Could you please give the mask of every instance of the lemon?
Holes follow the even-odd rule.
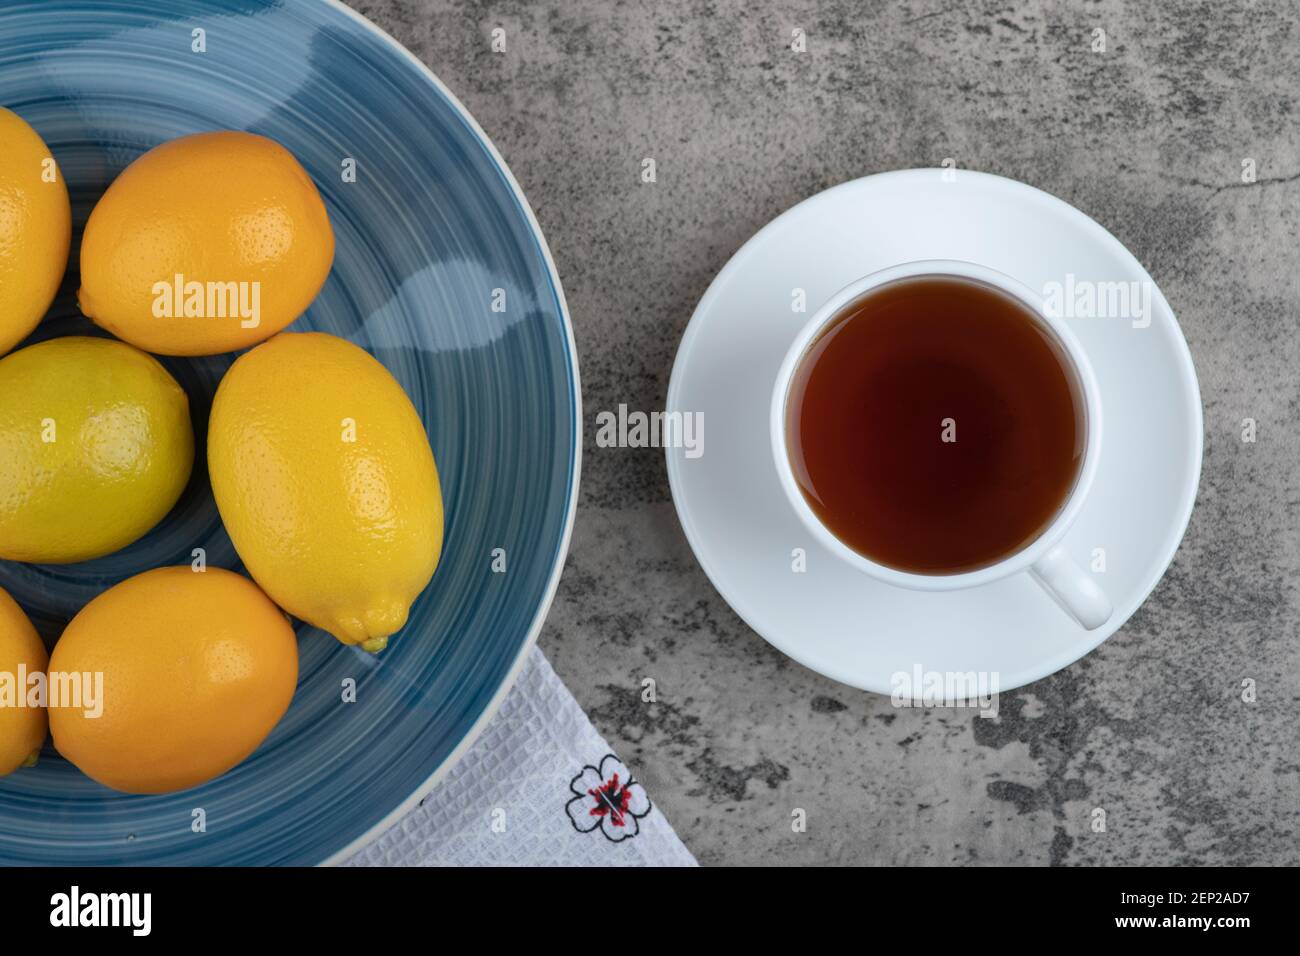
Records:
[[[264,340],[294,321],[311,303],[328,275],[334,255],[334,237],[324,205],[311,178],[293,156],[276,142],[250,133],[226,131],[186,136],[155,147],[126,168],[97,203],[88,221],[81,248],[81,288],[78,294],[81,310],[104,329],[148,352],[170,355],[207,355],[242,349]]]
[[[0,777],[20,767],[33,764],[46,737],[47,717],[44,707],[26,706],[29,682],[19,679],[20,674],[45,673],[47,665],[47,653],[44,645],[28,618],[5,590],[0,587],[0,682],[10,681],[11,694],[0,694]]]
[[[16,114],[0,107],[0,356],[9,351],[35,328],[51,304],[62,279],[68,259],[71,230],[71,213],[67,189],[49,150],[39,135]]]
[[[377,652],[405,623],[410,605],[431,579],[442,543],[443,513],[437,470],[424,427],[400,384],[366,351],[332,335],[282,333],[239,358],[225,375],[213,402],[208,439],[209,473],[218,508],[239,555],[258,584],[285,610],[349,643]]]
[[[174,505],[188,481],[193,462],[194,442],[186,394],[156,359],[124,343],[100,338],[68,337],[37,343],[0,359],[0,559],[64,564],[105,555],[128,545],[153,527]]]
[[[103,675],[99,713],[85,707],[51,706],[50,728],[57,751],[86,774],[106,786],[129,793],[163,793],[195,787],[235,766],[255,750],[287,710],[297,683],[298,661],[295,634],[284,614],[248,579],[217,567],[197,572],[187,566],[155,569],[126,580],[97,596],[71,621],[50,655],[50,671],[59,674]]]

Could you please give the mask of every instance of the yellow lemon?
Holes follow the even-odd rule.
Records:
[[[0,107],[0,356],[9,351],[35,328],[51,304],[62,279],[68,259],[71,230],[71,214],[67,189],[49,150],[39,135],[16,114]]]
[[[0,693],[0,777],[22,766],[29,766],[35,762],[47,734],[47,717],[45,707],[28,706],[28,682],[20,679],[20,674],[45,673],[48,661],[45,646],[25,614],[4,589],[0,588],[0,686],[9,681],[12,694]]]
[[[335,635],[340,641],[377,652],[404,625],[411,604],[432,577],[442,546],[443,514],[437,470],[423,424],[399,383],[366,351],[341,339],[322,333],[281,334],[239,358],[226,374],[213,401],[208,440],[209,470],[217,505],[233,543],[252,576],[279,605],[296,616]]]
[[[183,137],[153,148],[125,169],[95,206],[87,224],[81,248],[80,308],[87,316],[122,339],[148,351],[168,355],[208,355],[250,347],[281,330],[305,311],[326,280],[334,256],[334,238],[326,210],[311,177],[285,148],[267,138],[244,132],[212,132]]]
[[[69,563],[102,556],[130,544],[159,522],[177,501],[188,480],[193,463],[194,441],[186,394],[155,358],[123,343],[100,338],[66,337],[31,345],[0,359],[0,558],[28,562]]]
[[[255,750],[286,712],[296,687],[298,664],[296,637],[286,617],[250,580],[215,567],[198,573],[187,566],[155,569],[128,579],[94,598],[70,623],[50,655],[50,672],[61,674],[102,675],[102,699],[93,708],[60,706],[50,708],[50,728],[57,751],[90,777],[114,789],[132,793],[161,793],[192,788],[232,768]]]

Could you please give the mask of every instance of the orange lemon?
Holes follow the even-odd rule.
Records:
[[[284,614],[248,578],[214,567],[198,573],[187,566],[155,569],[126,580],[96,597],[70,622],[50,657],[51,673],[103,675],[100,715],[73,706],[50,707],[50,729],[58,751],[87,775],[111,788],[132,793],[162,793],[192,788],[230,769],[252,753],[286,712],[296,687],[298,662],[295,634]]]
[[[34,329],[48,309],[58,289],[67,265],[71,232],[71,214],[67,187],[45,142],[19,115],[0,107],[0,356],[11,349]]]
[[[20,701],[26,701],[28,684],[19,680],[20,669],[28,675],[46,672],[47,653],[44,645],[28,618],[5,590],[0,587],[0,682],[10,681],[10,692],[0,694],[0,777],[22,766],[34,764],[47,733],[47,717],[45,708],[20,705]]]
[[[80,307],[88,317],[123,340],[153,353],[172,355],[207,355],[247,348],[282,330],[306,310],[327,278],[334,256],[334,237],[325,207],[311,177],[286,149],[268,138],[244,132],[227,131],[197,134],[169,141],[143,154],[120,174],[96,205],[88,221],[81,249]]]

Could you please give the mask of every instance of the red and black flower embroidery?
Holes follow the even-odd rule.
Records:
[[[600,762],[599,767],[587,766],[571,781],[570,788],[575,795],[566,805],[566,811],[575,829],[583,833],[590,832],[598,827],[607,839],[616,843],[635,836],[639,833],[639,819],[643,818],[651,811],[652,807],[644,788],[634,780],[626,766],[614,754],[607,754]]]

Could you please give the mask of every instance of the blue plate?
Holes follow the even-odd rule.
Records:
[[[499,703],[540,628],[556,586],[572,523],[579,459],[579,396],[574,348],[560,285],[539,228],[516,183],[484,133],[436,78],[388,36],[342,6],[325,2],[44,1],[0,10],[0,103],[23,116],[51,146],[71,191],[75,229],[72,261],[58,301],[28,342],[94,330],[76,310],[78,233],[97,198],[127,163],[166,139],[206,130],[235,128],[270,136],[290,149],[317,182],[338,238],[334,269],[316,302],[290,329],[334,332],[368,349],[399,379],[423,418],[438,462],[447,517],[444,553],[433,581],[415,604],[408,624],[378,657],[345,647],[323,632],[299,626],[300,679],[290,711],[260,748],[237,768],[201,788],[166,796],[121,795],[89,781],[47,745],[38,766],[0,778],[0,862],[11,864],[312,864],[343,859],[415,804],[468,745]],[[71,617],[104,588],[148,568],[189,562],[192,549],[202,546],[213,566],[241,567],[217,514],[201,451],[190,486],[173,512],[146,537],[113,556],[66,567],[0,562],[0,584],[26,609],[51,645]],[[211,396],[233,356],[163,360],[190,395],[198,449],[204,448]],[[356,679],[356,703],[342,702],[344,679]],[[507,572],[492,571],[492,552],[504,548]],[[356,182],[343,181],[347,159],[355,160]],[[203,29],[206,52],[196,52],[196,29]],[[200,808],[207,830],[195,833]]]

